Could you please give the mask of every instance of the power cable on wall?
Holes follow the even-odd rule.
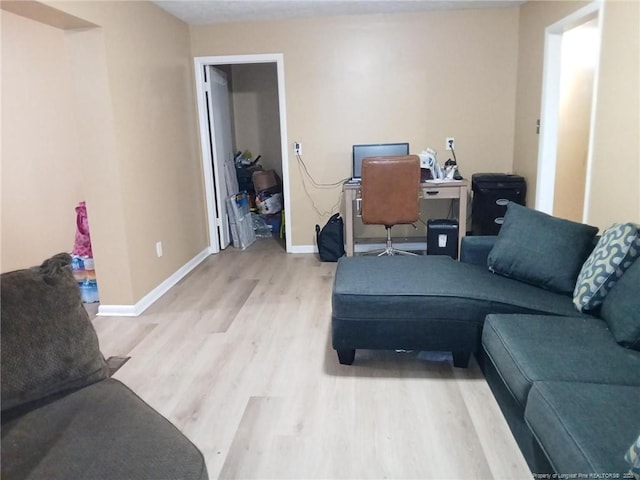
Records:
[[[337,201],[332,207],[330,211],[321,212],[315,203],[308,189],[305,179],[306,176],[314,187],[320,189],[331,189],[341,187],[348,178],[345,178],[336,182],[330,183],[325,183],[317,182],[312,176],[308,170],[300,154],[295,154],[298,161],[298,166],[301,173],[303,189],[311,204],[314,210],[320,218],[333,215],[333,214],[339,206],[342,200],[342,192],[341,192]]]

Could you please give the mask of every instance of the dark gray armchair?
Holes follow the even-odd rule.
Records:
[[[1,275],[1,379],[2,397],[1,436],[2,480],[22,479],[167,480],[201,480],[209,478],[202,454],[176,427],[154,410],[122,383],[108,377],[108,369],[99,348],[96,333],[81,302],[79,290],[71,271],[69,254],[59,254],[35,268],[6,273]]]

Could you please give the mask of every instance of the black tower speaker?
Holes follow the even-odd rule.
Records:
[[[427,255],[447,255],[456,260],[458,256],[458,222],[454,220],[443,219],[427,220]]]
[[[500,230],[503,221],[507,203],[511,201],[525,206],[526,190],[526,182],[523,176],[494,173],[472,174],[472,189],[473,193],[472,210],[472,234],[477,235],[497,235]]]

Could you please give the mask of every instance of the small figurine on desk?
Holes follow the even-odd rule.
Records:
[[[445,179],[450,180],[452,180],[455,172],[456,166],[456,162],[450,159],[448,159],[445,163]]]
[[[445,163],[445,179],[450,180],[462,180],[463,177],[460,175],[457,164],[455,160],[448,159]]]

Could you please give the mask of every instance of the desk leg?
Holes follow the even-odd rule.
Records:
[[[466,186],[461,186],[459,192],[459,216],[458,220],[459,228],[459,233],[458,258],[460,257],[462,238],[466,235],[467,213],[467,190]]]
[[[354,212],[353,205],[355,197],[355,191],[350,189],[345,191],[345,220],[346,242],[346,255],[349,257],[354,255]]]

